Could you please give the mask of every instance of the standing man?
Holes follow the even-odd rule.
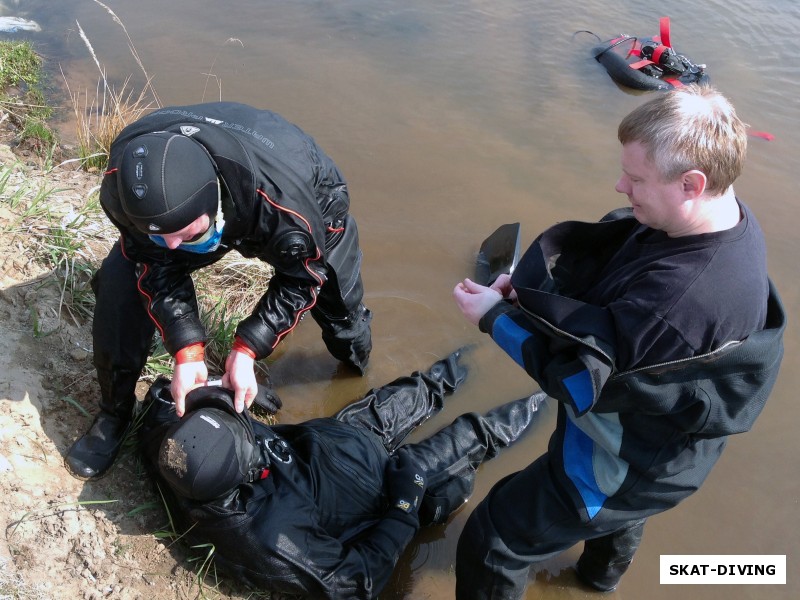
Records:
[[[363,374],[371,351],[370,312],[362,303],[361,257],[355,220],[350,216],[347,183],[336,166],[311,137],[275,113],[229,102],[159,109],[125,128],[114,141],[100,194],[101,205],[121,235],[92,281],[97,300],[93,326],[94,359],[101,391],[100,410],[89,431],[68,450],[65,464],[78,479],[99,478],[113,464],[129,426],[135,399],[135,386],[145,364],[156,327],[176,364],[170,389],[179,415],[183,414],[185,393],[206,383],[208,375],[204,359],[205,334],[190,273],[215,262],[231,250],[268,262],[275,269],[267,290],[249,316],[238,324],[234,345],[226,361],[222,384],[234,391],[237,411],[251,404],[257,391],[253,362],[267,357],[308,311],[321,328],[323,339],[331,355]]]
[[[457,599],[516,599],[524,595],[530,565],[585,541],[576,569],[581,579],[597,590],[612,591],[629,565],[640,542],[646,517],[672,508],[699,488],[719,457],[730,434],[748,431],[760,412],[776,378],[782,356],[783,308],[767,274],[764,237],[753,214],[735,195],[732,186],[744,166],[747,132],[728,100],[710,87],[688,86],[656,96],[625,117],[617,130],[622,147],[622,172],[615,189],[627,196],[632,208],[616,211],[598,223],[566,222],[549,228],[535,240],[514,272],[486,288],[466,279],[455,287],[454,298],[466,318],[493,338],[559,405],[558,422],[547,453],[521,471],[498,482],[471,515],[458,543]]]

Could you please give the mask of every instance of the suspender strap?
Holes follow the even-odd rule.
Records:
[[[652,58],[651,58],[654,63],[659,64],[661,59],[662,54],[667,50],[668,46],[664,45],[661,45],[656,47],[653,51]]]
[[[629,64],[630,69],[631,68],[637,70],[649,65],[656,64],[655,62],[647,59],[645,59]]]
[[[669,17],[660,17],[660,36],[662,44],[667,47],[671,47],[670,34],[670,21]]]

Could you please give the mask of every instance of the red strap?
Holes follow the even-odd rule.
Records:
[[[655,63],[659,65],[662,54],[667,50],[668,46],[664,45],[661,45],[656,47],[653,51],[652,60]]]
[[[647,59],[643,59],[645,60],[638,61],[634,63],[629,64],[629,67],[633,69],[637,70],[649,65],[656,64],[652,61]]]
[[[671,85],[676,88],[681,87],[684,85],[678,78],[662,78],[662,80],[670,84]]]
[[[671,47],[670,36],[670,21],[669,17],[660,17],[660,36],[662,44],[668,47]]]
[[[767,132],[761,131],[749,131],[748,134],[752,136],[758,137],[766,140],[771,141],[775,139],[774,135]]]

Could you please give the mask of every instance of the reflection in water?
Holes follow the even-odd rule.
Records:
[[[757,215],[768,237],[771,271],[790,315],[800,310],[795,261],[800,252],[795,172],[800,154],[800,65],[795,59],[799,52],[800,9],[795,1],[664,0],[655,9],[647,3],[589,1],[581,4],[523,0],[404,0],[242,0],[226,5],[208,0],[140,0],[136,3],[106,0],[126,26],[159,95],[168,105],[224,98],[275,110],[309,131],[342,168],[351,186],[352,212],[358,220],[364,254],[365,301],[374,312],[374,352],[368,374],[363,380],[340,372],[325,351],[313,321],[299,327],[269,362],[285,406],[281,419],[292,422],[332,413],[373,387],[427,365],[465,343],[477,342],[468,383],[419,434],[424,437],[465,410],[487,410],[498,403],[530,393],[533,384],[512,362],[458,315],[450,295],[455,282],[471,274],[479,243],[501,223],[521,221],[524,248],[543,227],[564,219],[593,220],[626,201],[612,190],[619,168],[616,125],[643,97],[618,88],[588,53],[596,39],[572,33],[589,29],[605,40],[617,34],[653,35],[660,16],[671,16],[673,44],[694,60],[706,63],[712,82],[731,98],[742,118],[756,129],[776,134],[775,142],[751,138],[748,165],[735,189]],[[786,458],[800,449],[791,425],[799,417],[792,392],[800,385],[800,373],[786,368],[754,432],[734,439],[702,492],[668,514],[652,519],[634,567],[611,598],[685,598],[702,593],[703,600],[754,597],[740,586],[708,586],[689,595],[658,585],[659,554],[800,553],[800,542],[784,524],[796,522],[797,472]],[[29,35],[63,66],[72,83],[94,89],[98,73],[75,29],[77,19],[113,80],[142,84],[141,72],[120,40],[121,30],[96,3],[83,0],[28,0],[18,8],[42,26],[43,33]],[[466,515],[497,479],[528,464],[545,449],[552,422],[481,470],[473,501],[445,528],[424,532],[404,556],[385,598],[452,598],[455,545]],[[571,567],[580,549],[574,549],[533,573],[528,598],[594,598],[574,583]],[[798,336],[788,331],[786,364],[796,363]],[[769,598],[794,598],[798,589],[769,589]]]

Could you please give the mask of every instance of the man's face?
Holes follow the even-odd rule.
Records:
[[[638,141],[623,145],[621,156],[622,173],[615,186],[616,191],[627,195],[632,206],[635,218],[641,223],[652,228],[664,231],[668,234],[682,230],[685,218],[684,185],[681,177],[671,183],[663,181],[654,163],[647,158],[645,149]]]
[[[192,241],[198,238],[208,230],[211,224],[209,216],[204,214],[199,217],[187,226],[176,232],[168,234],[163,234],[160,236],[164,241],[168,248],[172,250],[176,249],[181,243]]]

